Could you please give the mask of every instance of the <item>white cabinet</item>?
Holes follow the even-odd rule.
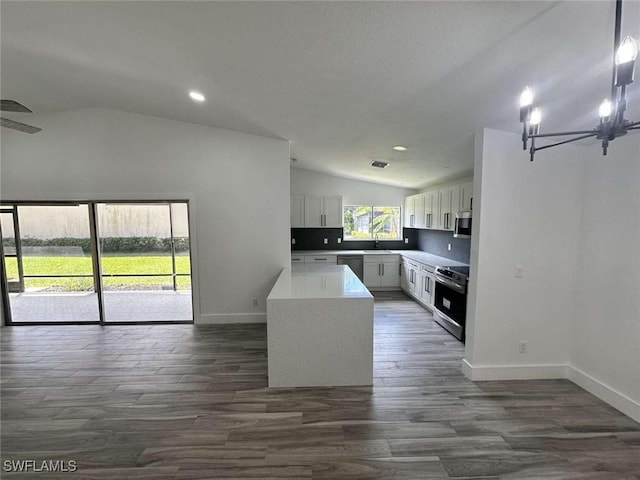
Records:
[[[291,196],[290,207],[290,224],[291,228],[299,228],[305,226],[304,219],[304,213],[305,197],[301,195],[295,195]]]
[[[437,228],[438,222],[439,203],[438,190],[433,191],[423,193],[424,200],[425,212],[424,216],[425,218],[425,228],[431,229],[432,228]]]
[[[319,228],[323,227],[342,228],[342,196],[311,196],[295,195],[291,197],[291,228],[298,228],[302,227],[313,228]]]
[[[454,231],[456,213],[462,210],[471,210],[473,199],[473,181],[444,187],[405,197],[404,227],[434,229]]]
[[[435,268],[422,264],[420,278],[421,276],[420,286],[420,290],[418,296],[419,300],[425,305],[429,307],[433,307],[433,302],[434,298],[433,296],[435,277],[433,272]]]
[[[405,219],[404,226],[414,228],[425,228],[425,205],[424,201],[425,199],[423,194],[417,194],[405,198]]]
[[[472,210],[473,204],[473,182],[468,182],[460,185],[460,204],[459,209],[460,211],[467,210]]]
[[[419,280],[419,267],[417,262],[407,259],[403,259],[402,266],[402,274],[403,278],[402,283],[402,289],[408,294],[414,297],[417,297],[418,287],[417,287]]]
[[[460,185],[453,185],[455,186],[446,187],[438,190],[439,203],[440,207],[439,211],[438,228],[442,230],[448,230],[452,231],[454,228],[455,214],[459,211],[460,193]]]
[[[392,255],[364,255],[364,265],[363,283],[369,288],[376,288],[380,287],[391,288],[396,288],[400,286],[400,255],[390,254]]]
[[[308,264],[309,263],[320,263],[336,265],[337,263],[337,255],[308,255],[304,257],[304,263]]]
[[[342,228],[342,217],[343,213],[342,208],[342,196],[323,196],[323,203],[324,227],[338,228]]]

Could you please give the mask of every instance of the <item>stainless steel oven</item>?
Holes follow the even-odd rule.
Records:
[[[466,311],[467,291],[468,267],[436,267],[435,272],[434,307],[434,319],[443,327],[458,339],[464,342],[465,336]]]
[[[454,237],[459,238],[471,238],[472,215],[472,211],[461,211],[456,213],[454,228]]]

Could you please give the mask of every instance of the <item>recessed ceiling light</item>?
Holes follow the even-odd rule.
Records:
[[[408,150],[409,149],[405,146],[401,145],[396,145],[392,147],[393,150],[403,152]]]
[[[195,91],[190,91],[189,94],[190,98],[195,101],[198,102],[203,102],[206,100],[204,95],[202,93]]]

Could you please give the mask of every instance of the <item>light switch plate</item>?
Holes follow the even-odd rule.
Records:
[[[292,238],[291,240],[291,244],[294,245],[296,244],[296,242],[295,238]]]
[[[329,239],[325,238],[324,237],[323,242],[326,246],[328,244],[328,240]]]
[[[337,239],[337,243],[340,244],[341,244],[342,239],[339,237]]]
[[[404,241],[405,244],[408,244],[409,243],[409,239],[407,238],[405,238]]]

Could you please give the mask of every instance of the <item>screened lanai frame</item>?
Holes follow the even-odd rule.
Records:
[[[194,293],[194,255],[192,247],[191,218],[191,206],[189,199],[141,199],[135,200],[125,199],[71,200],[49,201],[36,200],[30,201],[0,200],[0,213],[12,213],[15,239],[15,254],[7,255],[18,259],[19,289],[24,292],[24,278],[31,277],[89,277],[93,278],[94,290],[97,296],[99,320],[73,321],[13,321],[10,300],[11,289],[8,282],[5,264],[5,253],[3,232],[0,224],[0,289],[5,325],[17,326],[56,325],[85,325],[98,324],[115,325],[164,324],[193,324],[196,313],[196,297]],[[99,204],[114,205],[167,205],[169,209],[171,240],[171,274],[103,274],[101,266],[101,250],[99,245],[98,208]],[[91,248],[92,275],[24,275],[22,263],[22,240],[20,236],[18,210],[19,206],[78,206],[87,204],[89,217],[89,228]],[[177,277],[190,276],[191,319],[167,320],[158,319],[126,321],[109,321],[105,316],[103,277],[164,277],[171,276],[174,292],[177,288]],[[172,204],[186,204],[186,223],[188,231],[189,273],[177,273],[176,268],[176,253],[173,233]]]

